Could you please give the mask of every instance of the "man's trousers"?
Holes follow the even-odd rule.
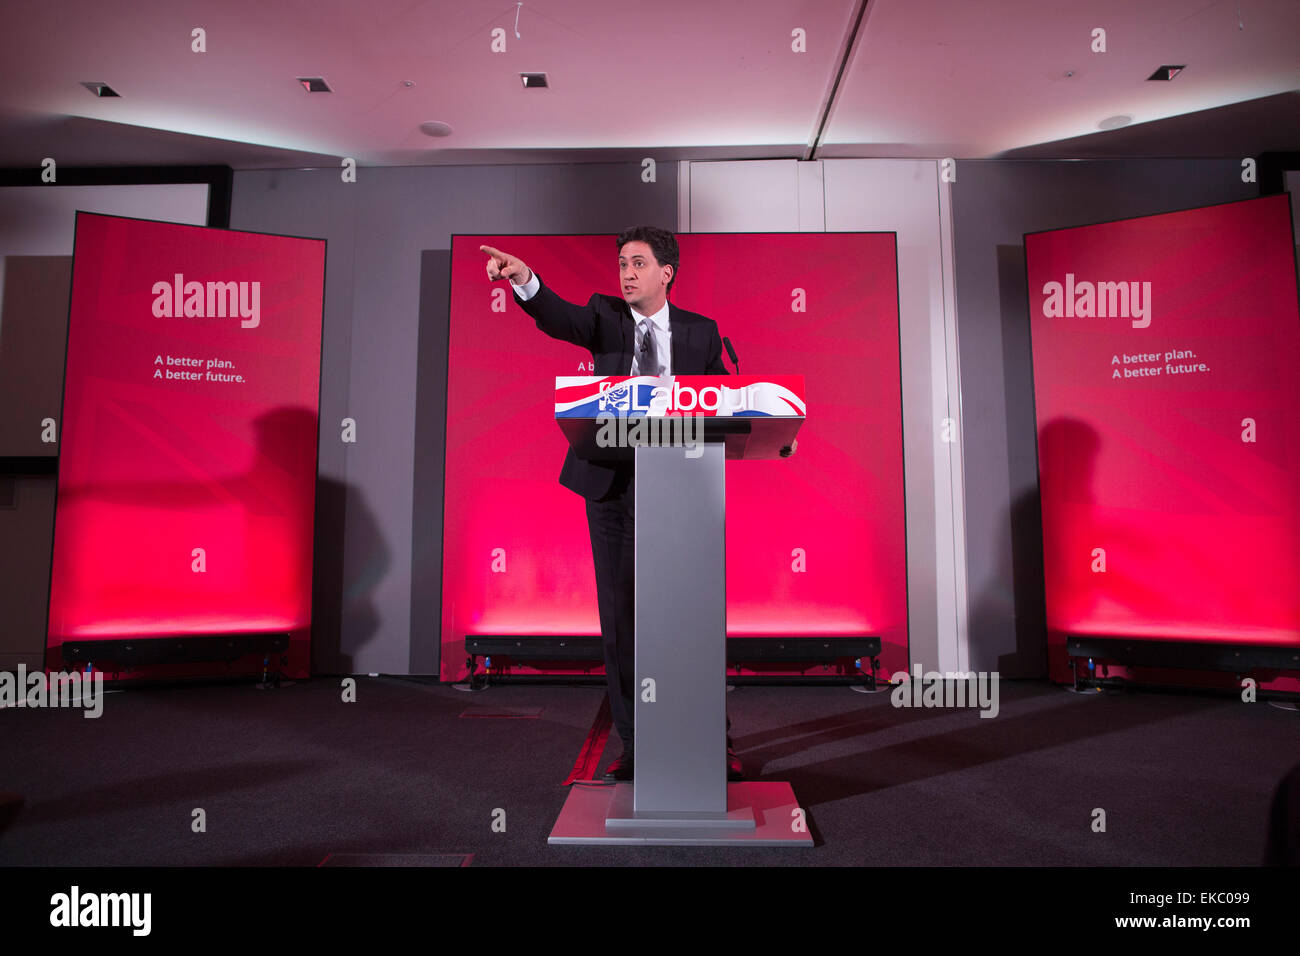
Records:
[[[612,720],[627,750],[633,746],[634,728],[633,706],[635,609],[634,524],[635,498],[634,467],[630,464],[620,469],[608,494],[599,501],[588,500],[586,504],[597,588],[599,615]]]

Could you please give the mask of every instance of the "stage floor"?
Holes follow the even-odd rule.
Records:
[[[742,686],[727,696],[736,747],[755,783],[787,782],[805,813],[811,848],[750,846],[554,845],[547,843],[570,793],[564,785],[603,700],[599,686],[503,686],[473,695],[414,678],[362,678],[355,703],[342,703],[339,678],[320,678],[272,691],[232,685],[128,691],[107,696],[100,719],[85,719],[79,710],[0,709],[0,790],[21,794],[25,803],[0,838],[0,866],[239,865],[589,865],[1254,866],[1264,857],[1270,801],[1278,782],[1300,759],[1298,714],[1230,698],[1150,691],[1079,697],[1044,682],[1001,682],[999,715],[982,719],[976,709],[895,709],[888,693],[864,696],[841,686]],[[616,739],[589,773],[595,777],[620,751]],[[1106,812],[1107,832],[1093,832],[1098,808]],[[198,808],[207,824],[200,834],[190,824]]]

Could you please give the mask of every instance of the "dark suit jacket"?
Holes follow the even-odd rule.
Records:
[[[623,298],[594,293],[585,306],[567,302],[548,288],[539,276],[540,290],[528,301],[514,299],[547,335],[581,346],[592,353],[596,375],[626,375],[630,372],[635,344],[635,325],[630,308]],[[722,362],[722,342],[716,322],[704,316],[681,309],[669,303],[669,326],[671,338],[671,370],[673,374],[729,374]],[[559,480],[564,486],[591,500],[597,500],[609,492],[620,469],[631,468],[630,463],[598,462],[581,459],[570,448],[563,465]]]

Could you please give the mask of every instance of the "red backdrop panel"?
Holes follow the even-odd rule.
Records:
[[[809,410],[795,457],[785,461],[727,462],[727,626],[731,636],[880,634],[884,641],[882,664],[887,673],[907,667],[906,575],[895,236],[891,234],[680,235],[681,265],[671,301],[717,320],[723,335],[732,338],[745,374],[804,374]],[[556,481],[567,447],[553,412],[554,376],[590,374],[587,351],[541,334],[504,284],[487,281],[482,243],[523,258],[564,298],[584,304],[593,292],[619,295],[615,237],[606,236],[458,236],[453,240],[444,548],[442,677],[449,680],[463,675],[465,634],[599,634],[593,568],[583,500]],[[794,570],[801,553],[805,570]]]
[[[1044,533],[1044,553],[1051,675],[1069,680],[1064,647],[1066,634],[1131,636],[1135,638],[1300,645],[1300,328],[1289,197],[1277,196],[1169,214],[1027,235],[1026,246]],[[1120,289],[1088,303],[1089,285],[1124,282],[1130,299],[1126,311]]]
[[[80,213],[77,223],[58,480],[47,664],[58,668],[61,642],[135,637],[288,631],[291,635],[290,673],[308,674],[324,242]],[[245,309],[237,315],[207,296],[208,283],[243,283]],[[181,315],[176,315],[176,275],[181,275]],[[202,283],[201,296],[184,294],[189,282]],[[196,565],[195,549],[202,549],[203,569]]]

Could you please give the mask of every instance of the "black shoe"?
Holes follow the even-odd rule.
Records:
[[[743,763],[729,746],[726,753],[727,771],[727,779],[730,781],[743,781],[745,777]]]
[[[630,781],[634,779],[634,756],[632,752],[624,751],[607,769],[604,775],[605,781]]]

